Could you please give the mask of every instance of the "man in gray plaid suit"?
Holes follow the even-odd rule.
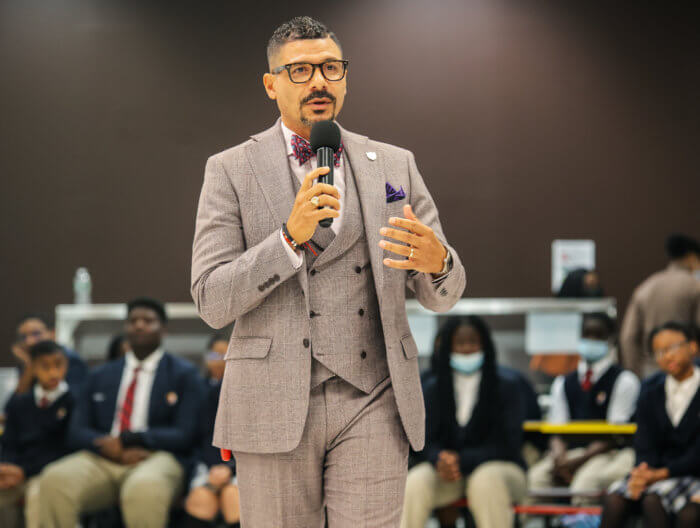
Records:
[[[409,287],[423,306],[438,313],[451,309],[465,289],[465,271],[457,254],[445,240],[434,203],[420,175],[411,152],[341,129],[342,148],[336,160],[333,185],[313,182],[329,168],[318,168],[306,142],[315,121],[336,119],[345,99],[347,66],[337,38],[324,25],[308,17],[298,17],[277,28],[267,47],[270,71],[263,76],[265,91],[277,104],[282,118],[269,129],[208,159],[197,215],[193,251],[191,293],[201,317],[216,329],[237,321],[225,358],[226,365],[214,434],[214,444],[236,456],[243,528],[316,527],[391,527],[400,524],[409,442],[416,451],[423,448],[425,415],[419,377],[417,348],[407,323],[404,288]],[[334,218],[331,228],[317,226],[322,218]]]

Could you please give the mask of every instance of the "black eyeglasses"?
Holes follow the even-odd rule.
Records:
[[[286,69],[289,76],[290,81],[294,83],[303,83],[307,82],[314,76],[316,68],[319,68],[324,78],[329,81],[334,82],[342,80],[346,73],[349,60],[329,60],[319,64],[305,63],[292,63],[283,65],[273,69],[271,73],[278,74]]]

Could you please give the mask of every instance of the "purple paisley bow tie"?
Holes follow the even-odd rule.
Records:
[[[316,154],[312,151],[310,143],[306,140],[293,133],[291,142],[294,158],[298,160],[300,166],[302,165]],[[334,155],[334,163],[335,167],[340,167],[340,160],[343,150],[343,145],[341,142],[339,149]]]

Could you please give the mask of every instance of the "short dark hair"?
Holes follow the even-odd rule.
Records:
[[[591,312],[583,314],[582,324],[585,324],[586,320],[596,320],[601,322],[605,326],[611,336],[616,333],[617,327],[615,320],[606,313],[604,312]]]
[[[674,233],[667,237],[665,245],[667,254],[670,259],[675,260],[683,258],[689,254],[695,254],[700,256],[700,243],[696,240],[686,235],[678,233]]]
[[[299,16],[285,22],[275,29],[268,42],[267,49],[267,55],[268,63],[271,63],[274,56],[281,47],[288,42],[296,40],[309,39],[317,39],[330,38],[342,49],[340,42],[336,35],[326,27],[323,23],[308,16]]]
[[[652,343],[654,338],[661,332],[667,330],[675,331],[683,334],[688,341],[692,341],[696,340],[696,336],[695,329],[690,325],[689,325],[675,321],[670,321],[654,328],[650,333],[648,339],[648,347],[651,352],[653,350]]]
[[[15,327],[17,328],[25,322],[31,319],[35,319],[40,321],[50,330],[54,329],[54,318],[51,314],[42,312],[29,312],[24,314],[18,319]]]
[[[147,308],[152,310],[156,313],[163,324],[167,324],[167,317],[164,305],[161,301],[147,297],[141,297],[132,300],[127,303],[127,317],[134,308]]]
[[[30,347],[29,352],[31,359],[35,360],[39,357],[56,353],[60,353],[63,354],[63,348],[54,341],[50,340],[44,340],[36,343]]]

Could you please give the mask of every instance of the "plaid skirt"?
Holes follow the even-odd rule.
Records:
[[[652,493],[658,495],[661,502],[664,508],[667,513],[676,514],[684,508],[694,496],[696,501],[700,500],[700,478],[686,476],[688,477],[677,477],[659,481],[651,485],[643,492],[642,496]],[[608,493],[613,494],[618,494],[629,498],[627,487],[629,476],[612,484],[608,489]]]

